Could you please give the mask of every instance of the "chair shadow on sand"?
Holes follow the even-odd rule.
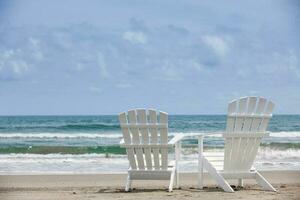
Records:
[[[168,191],[168,188],[160,188],[162,189],[154,188],[150,188],[146,189],[142,188],[131,188],[133,189],[129,191],[125,191],[125,189],[121,188],[102,188],[104,189],[100,189],[96,192],[94,193],[108,193],[112,194],[119,193],[129,193],[127,194],[134,193],[143,193],[160,192],[164,192]],[[195,193],[204,192],[221,192],[223,191],[222,188],[221,188],[217,186],[212,186],[210,187],[203,187],[203,189],[199,190],[198,188],[192,187],[181,187],[177,189],[173,190],[176,192],[177,191],[183,191]],[[244,187],[232,185],[231,186],[234,190],[235,191],[246,190],[257,191],[261,191],[259,188],[247,187],[248,186]],[[173,193],[169,193],[170,195]]]

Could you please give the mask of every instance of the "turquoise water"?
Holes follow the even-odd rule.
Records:
[[[11,116],[7,117],[3,116],[0,119],[0,153],[20,153],[24,152],[29,153],[80,153],[84,152],[89,153],[102,153],[106,146],[117,146],[121,138],[121,133],[117,116]],[[226,115],[171,115],[169,118],[169,127],[170,137],[177,133],[212,132],[219,132],[225,130],[226,120]],[[282,147],[298,147],[300,143],[300,115],[277,115],[272,118],[269,125],[269,130],[272,132],[271,137],[265,140],[266,144],[278,145]],[[208,146],[222,146],[222,141],[218,140],[205,141]],[[110,153],[123,152],[116,147],[116,149],[110,148],[106,148]],[[52,147],[59,146],[60,151]],[[42,149],[39,152],[38,148]]]
[[[89,172],[93,168],[96,172],[100,170],[116,171],[126,169],[127,163],[124,149],[120,148],[118,144],[122,137],[120,128],[117,116],[109,115],[104,116],[0,116],[0,173],[11,173],[39,171],[72,172],[76,169],[76,173],[79,169],[89,169]],[[298,169],[300,165],[300,115],[276,115],[271,119],[268,130],[272,132],[270,137],[263,140],[262,150],[258,157],[261,161],[261,166],[269,168],[289,168]],[[226,121],[226,115],[171,115],[169,118],[169,132],[170,138],[179,133],[220,132],[225,129]],[[207,137],[204,142],[205,149],[210,149],[217,148],[222,149],[224,142],[221,137]],[[196,152],[193,150],[185,150],[186,161],[190,160],[192,162]],[[189,147],[196,143],[196,141],[190,140],[184,142],[184,146]],[[118,165],[110,166],[117,161]],[[108,162],[108,159],[113,159],[113,161]],[[68,161],[73,164],[67,165]],[[273,164],[276,160],[277,164]]]
[[[70,133],[83,132],[92,133],[115,132],[120,132],[119,125],[118,116],[108,115],[103,116],[0,116],[0,133],[45,133],[43,132],[51,133]],[[226,115],[171,115],[169,118],[169,128],[171,132],[180,132],[203,131],[220,131],[224,130],[226,121]],[[275,115],[271,120],[269,126],[269,130],[273,132],[280,132],[284,131],[291,132],[300,131],[300,115]]]

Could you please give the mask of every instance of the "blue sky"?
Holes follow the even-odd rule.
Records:
[[[173,114],[226,114],[228,100],[247,95],[264,96],[273,100],[276,104],[275,114],[287,113],[300,114],[300,1],[282,0],[248,0],[239,2],[235,1],[161,0],[142,1],[134,0],[87,1],[81,0],[29,0],[25,1],[7,0],[0,0],[0,115],[37,114],[114,114],[130,108],[141,107],[150,107],[160,109]]]

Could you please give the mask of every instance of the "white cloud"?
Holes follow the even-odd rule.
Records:
[[[224,57],[227,53],[229,49],[229,48],[226,42],[223,38],[217,36],[207,35],[202,37],[203,42],[208,46],[213,49],[216,54],[222,57]]]
[[[285,61],[286,61],[288,69],[299,79],[300,79],[300,64],[298,58],[293,51],[290,51],[288,56],[287,56]]]
[[[22,76],[31,69],[28,63],[23,59],[22,58],[23,52],[19,49],[16,50],[5,50],[2,52],[0,52],[0,78],[5,79],[13,79],[18,78]]]
[[[132,84],[128,83],[120,83],[116,84],[116,87],[119,88],[131,88],[132,86]]]
[[[41,49],[41,43],[39,39],[31,37],[24,39],[26,45],[19,45],[18,48],[14,47],[5,47],[0,48],[0,79],[7,80],[15,79],[19,79],[23,77],[24,75],[29,73],[34,66],[39,62],[43,61],[44,60],[44,56]]]
[[[98,87],[92,86],[88,88],[90,89],[89,90],[92,92],[97,93],[101,93],[102,91],[102,89]]]
[[[248,93],[254,96],[259,96],[260,92],[256,90],[253,90]]]
[[[101,52],[98,52],[97,57],[97,63],[99,67],[100,71],[100,75],[104,78],[106,78],[110,77],[110,75],[107,69],[107,68],[104,56]]]
[[[247,78],[252,76],[252,69],[248,67],[240,67],[236,69],[236,73],[239,77],[243,78]]]
[[[259,56],[258,58],[262,60],[261,61],[260,63],[255,64],[254,68],[251,68],[247,67],[248,71],[252,69],[252,73],[258,73],[261,77],[265,77],[268,76],[273,78],[275,77],[280,78],[284,76],[287,77],[294,77],[298,79],[300,79],[300,64],[296,55],[292,50],[285,52],[272,52],[272,53],[268,55],[268,59],[263,59]]]
[[[18,60],[14,61],[10,61],[10,63],[9,63],[12,68],[12,69],[14,73],[15,74],[19,76],[20,76],[24,73],[29,70],[29,65],[23,60]]]
[[[188,64],[194,69],[200,72],[202,72],[203,71],[205,67],[200,63],[193,59],[189,61]]]
[[[165,65],[163,66],[162,66],[161,70],[162,74],[162,78],[163,80],[172,81],[179,81],[183,79],[181,74],[179,68],[176,68],[176,66],[173,66],[169,61],[165,61]]]
[[[143,32],[137,31],[128,31],[124,33],[123,36],[124,39],[129,41],[134,44],[146,44],[147,42],[147,37]]]
[[[40,45],[40,41],[36,38],[30,37],[29,40],[30,45],[35,49],[39,49]]]
[[[100,76],[103,81],[116,80],[112,87],[127,88],[131,86],[123,83],[135,76],[137,81],[146,81],[143,79],[156,79],[172,81],[178,81],[200,76],[206,80],[212,74],[219,77],[229,71],[237,78],[249,78],[255,76],[260,79],[270,75],[288,77],[300,77],[299,68],[299,60],[296,52],[288,54],[286,49],[277,49],[279,56],[272,55],[272,49],[268,49],[259,39],[254,41],[248,39],[244,39],[244,35],[222,35],[222,33],[195,32],[189,29],[187,33],[181,34],[169,26],[147,26],[142,29],[129,27],[125,29],[107,30],[92,26],[79,25],[67,26],[63,29],[55,28],[47,29],[43,27],[36,29],[29,29],[26,36],[19,31],[18,36],[20,43],[19,48],[21,52],[17,54],[12,41],[2,46],[2,55],[5,59],[0,60],[1,69],[5,61],[10,60],[10,71],[6,68],[6,73],[13,77],[21,77],[33,68],[40,77],[44,77],[45,71],[62,76],[66,73],[70,73],[70,78],[75,78],[81,75],[89,81],[89,76],[99,80]],[[14,41],[13,34],[14,29],[7,29],[6,40]],[[67,40],[72,45],[61,45],[60,42]],[[128,45],[128,42],[136,44],[146,44],[142,46]],[[151,44],[149,40],[146,34],[151,34]],[[198,34],[203,34],[200,44]],[[262,46],[251,46],[252,42]],[[10,51],[4,51],[7,49],[15,49]],[[0,73],[4,73],[2,68]],[[119,80],[124,80],[119,84]],[[230,38],[234,39],[234,43]]]
[[[31,54],[34,59],[38,61],[42,61],[44,58],[44,56],[42,52],[40,47],[40,43],[41,43],[39,39],[31,37],[29,39],[30,48],[32,52]]]
[[[44,56],[42,52],[40,51],[36,51],[32,53],[33,58],[38,61],[42,61],[44,58]]]
[[[75,70],[77,71],[81,71],[84,70],[85,67],[80,63],[77,63],[75,66]]]
[[[30,37],[25,39],[26,43],[25,44],[27,45],[19,45],[19,47],[18,48],[14,47],[9,48],[9,47],[0,48],[0,79],[7,80],[15,79],[19,79],[21,78],[26,74],[28,74],[37,63],[43,61],[44,57],[44,56],[41,50],[40,40],[36,38]]]

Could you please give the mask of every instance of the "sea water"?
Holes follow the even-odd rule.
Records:
[[[122,137],[117,115],[106,115],[104,116],[0,116],[0,174],[62,173],[102,173],[127,171],[128,163],[124,149],[119,147],[119,143]],[[279,169],[300,169],[300,115],[274,115],[270,122],[268,130],[271,131],[270,137],[264,139],[256,158],[255,167],[262,170]],[[226,115],[169,115],[169,134],[170,138],[177,134],[199,133],[203,132],[208,133],[214,133],[221,132],[225,129],[226,123]],[[197,167],[197,155],[196,140],[188,140],[183,143],[183,153],[180,163],[180,170],[185,171],[196,171]],[[205,137],[204,144],[205,151],[222,151],[224,146],[224,141],[220,135],[215,136]]]

